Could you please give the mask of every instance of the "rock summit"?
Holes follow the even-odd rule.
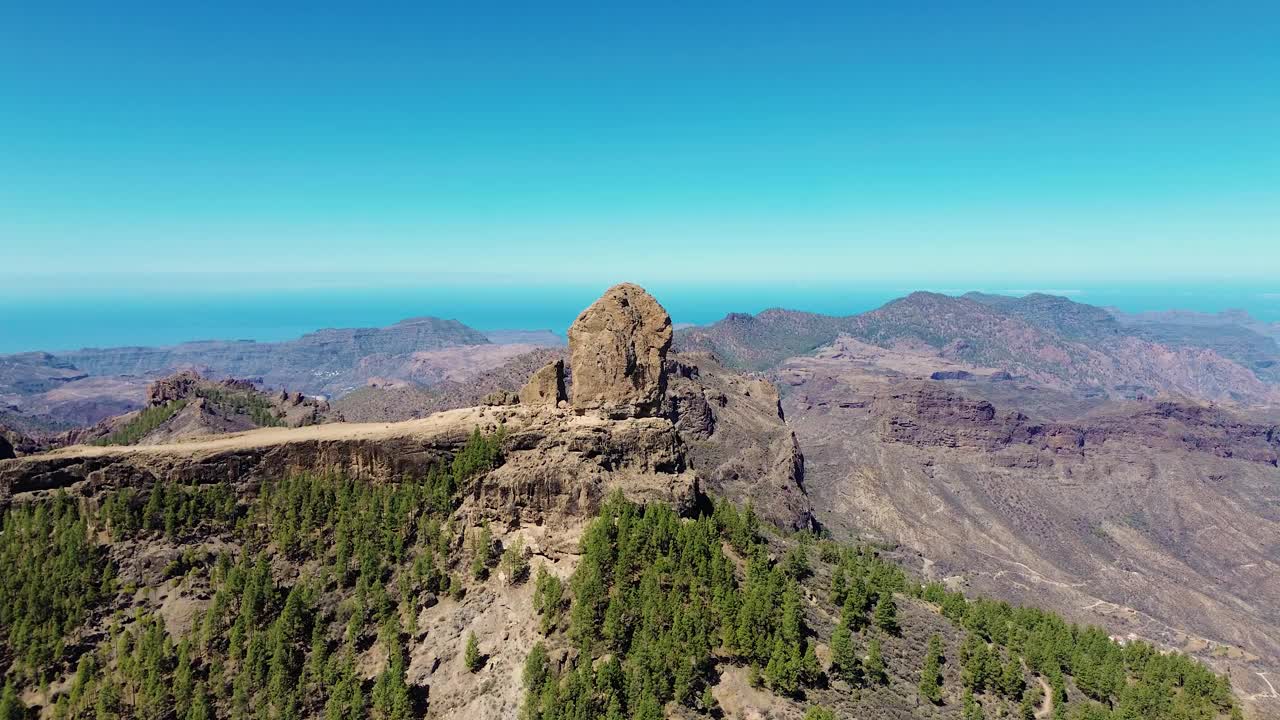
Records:
[[[576,412],[598,411],[608,417],[619,418],[652,416],[659,412],[666,386],[665,359],[674,337],[669,313],[647,292],[635,284],[623,283],[613,287],[580,314],[568,330],[571,372],[573,377],[571,403]]]

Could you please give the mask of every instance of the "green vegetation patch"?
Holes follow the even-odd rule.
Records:
[[[100,599],[112,592],[114,569],[106,560],[104,549],[93,542],[86,520],[77,503],[62,493],[51,500],[32,506],[20,505],[9,508],[0,519],[0,620],[5,646],[12,658],[12,669],[20,679],[38,682],[48,678],[47,671],[64,656],[68,639]]]
[[[815,539],[806,535],[770,544],[759,535],[750,506],[741,514],[728,504],[717,504],[713,515],[682,520],[667,506],[635,506],[616,496],[608,502],[582,538],[582,562],[566,586],[539,568],[534,602],[548,643],[573,645],[578,649],[559,670],[552,669],[544,642],[530,651],[524,673],[526,719],[539,720],[593,717],[651,720],[665,717],[673,702],[691,713],[717,714],[712,688],[725,665],[745,666],[752,680],[778,694],[804,700],[822,699],[810,709],[810,717],[830,718],[842,695],[885,684],[914,683],[923,703],[958,706],[965,720],[989,717],[1033,718],[1045,704],[1040,679],[1051,688],[1054,717],[1091,720],[1204,719],[1240,716],[1227,678],[1180,654],[1162,652],[1144,642],[1116,643],[1101,628],[1072,625],[1054,613],[983,599],[970,600],[937,584],[919,585],[869,547],[818,543],[830,586],[820,588],[808,555]],[[888,672],[881,644],[907,634],[931,636],[922,666],[905,678]],[[951,658],[942,638],[898,613],[899,601],[930,610],[965,639]],[[805,622],[816,603],[821,615],[839,618],[825,638]],[[820,641],[830,648],[829,663],[824,669],[813,652]]]
[[[146,408],[138,412],[137,416],[108,436],[95,440],[92,444],[101,446],[114,445],[131,445],[136,443],[148,434],[166,422],[187,406],[188,400],[178,400],[169,402],[161,406]]]
[[[459,493],[473,477],[502,463],[501,435],[475,432],[450,465],[392,483],[377,484],[336,475],[293,474],[264,484],[257,496],[241,501],[227,484],[188,487],[167,481],[142,490],[125,488],[109,492],[97,510],[61,495],[51,501],[11,507],[2,514],[0,541],[0,672],[8,676],[0,701],[0,720],[26,718],[15,688],[38,686],[75,670],[69,686],[55,695],[53,718],[208,720],[215,717],[270,720],[300,718],[407,720],[422,713],[404,678],[408,663],[405,642],[414,633],[420,604],[431,594],[461,593],[463,532],[451,521]],[[224,552],[185,552],[175,571],[195,573],[205,579],[213,597],[189,633],[180,639],[169,636],[160,617],[141,610],[122,610],[109,617],[107,636],[86,647],[69,645],[89,616],[116,597],[116,576],[103,546],[95,545],[91,528],[104,528],[113,541],[180,539],[197,527],[236,541]],[[369,687],[357,671],[357,657],[376,641],[388,660]],[[301,576],[283,581],[273,572],[273,560],[283,556],[307,569]]]
[[[217,386],[203,385],[196,389],[196,396],[203,398],[211,405],[229,414],[248,415],[255,424],[261,427],[283,426],[283,421],[278,417],[276,409],[272,401],[261,393],[245,390],[235,390]]]

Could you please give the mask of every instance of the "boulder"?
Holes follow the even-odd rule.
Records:
[[[506,406],[518,404],[520,401],[519,395],[507,390],[498,390],[485,395],[481,400],[481,404],[487,406]]]
[[[665,309],[640,286],[624,283],[610,288],[603,296],[581,313],[568,330],[572,383],[572,406],[578,412],[599,411],[608,417],[617,418],[652,416],[659,412],[666,385],[665,361],[673,336],[670,317]]]
[[[559,402],[567,399],[565,385],[564,360],[556,359],[536,371],[519,392],[519,400],[521,404],[530,405],[544,405],[557,406]]]

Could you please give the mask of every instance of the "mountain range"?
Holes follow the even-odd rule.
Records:
[[[1280,702],[1271,683],[1280,670],[1280,412],[1276,411],[1276,340],[1267,326],[1238,315],[1129,315],[1049,296],[915,293],[863,315],[839,317],[771,309],[674,331],[662,306],[636,286],[619,285],[584,312],[570,332],[567,352],[549,332],[489,336],[450,321],[415,320],[382,329],[317,332],[292,343],[192,343],[166,348],[40,352],[0,359],[12,405],[3,418],[36,423],[34,410],[73,390],[85,404],[108,412],[94,388],[141,388],[139,406],[61,435],[13,431],[0,442],[0,557],[18,584],[0,582],[0,607],[21,628],[0,657],[22,689],[18,701],[77,716],[85,695],[122,682],[134,704],[166,698],[162,685],[134,687],[126,669],[141,661],[98,638],[191,636],[173,658],[160,639],[155,677],[170,677],[185,708],[182,673],[195,675],[212,716],[236,714],[240,696],[302,717],[341,716],[334,703],[371,702],[377,717],[393,717],[392,703],[437,717],[550,717],[584,670],[618,664],[624,690],[597,689],[575,701],[604,715],[610,692],[630,703],[660,697],[666,711],[633,706],[632,717],[799,717],[829,707],[836,717],[1275,717]],[[77,605],[40,603],[68,634],[12,610],[50,589],[37,581],[43,553],[94,575],[81,590],[88,614],[64,614]],[[639,547],[695,542],[674,554],[640,562],[635,577],[601,563],[628,528],[657,523]],[[101,551],[70,563],[75,541],[12,540],[49,515],[74,514],[56,533],[94,527]],[[1177,665],[1185,688],[1150,685],[1149,647],[1208,664],[1222,677],[1198,674],[1199,664]],[[718,630],[711,651],[672,639],[710,622]],[[640,676],[649,658],[682,658],[652,688]],[[728,557],[666,575],[706,550],[704,531]],[[270,372],[252,378],[201,377],[191,367]],[[316,687],[293,698],[267,676],[282,675]],[[296,604],[310,635],[278,628]],[[664,606],[696,614],[659,619],[659,588],[672,587]],[[697,582],[732,582],[703,603]],[[999,671],[974,663],[974,653],[994,653]]]
[[[676,340],[679,348],[712,351],[736,367],[758,371],[774,367],[790,356],[804,355],[845,335],[874,346],[973,366],[987,374],[1002,373],[1084,397],[1132,398],[1171,395],[1249,405],[1273,405],[1280,401],[1280,343],[1245,316],[1217,323],[1183,322],[1176,316],[1153,319],[1122,314],[1055,296],[1034,294],[1019,298],[975,293],[956,296],[917,292],[864,314],[841,317],[774,309],[753,316],[734,314],[710,326],[681,329]]]
[[[548,331],[497,331],[485,334],[452,320],[425,317],[405,320],[385,328],[324,329],[290,341],[271,343],[247,341],[194,341],[168,347],[89,348],[57,354],[34,352],[0,356],[0,423],[32,431],[61,430],[92,424],[111,416],[142,408],[148,384],[174,372],[190,368],[208,377],[251,379],[260,386],[329,397],[341,396],[368,384],[409,383],[422,386],[461,380],[544,346],[563,346],[563,339]]]

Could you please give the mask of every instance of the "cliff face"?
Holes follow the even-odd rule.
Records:
[[[1109,448],[1138,443],[1153,451],[1184,451],[1260,463],[1274,467],[1280,464],[1280,430],[1277,426],[1248,422],[1217,408],[1178,402],[1137,402],[1118,405],[1099,416],[1076,422],[1036,422],[1020,411],[999,412],[990,401],[970,398],[933,384],[920,383],[889,391],[875,400],[875,411],[880,418],[879,434],[884,440],[922,446],[968,448],[993,453],[1018,445],[1055,455],[1087,456],[1106,453]]]
[[[689,449],[690,462],[698,472],[706,489],[715,496],[732,498],[739,503],[751,502],[759,515],[781,527],[795,529],[814,528],[812,510],[804,488],[804,459],[794,433],[784,420],[777,388],[767,379],[747,376],[724,368],[714,356],[704,353],[676,354],[668,360],[667,389],[664,414],[672,419]]]

